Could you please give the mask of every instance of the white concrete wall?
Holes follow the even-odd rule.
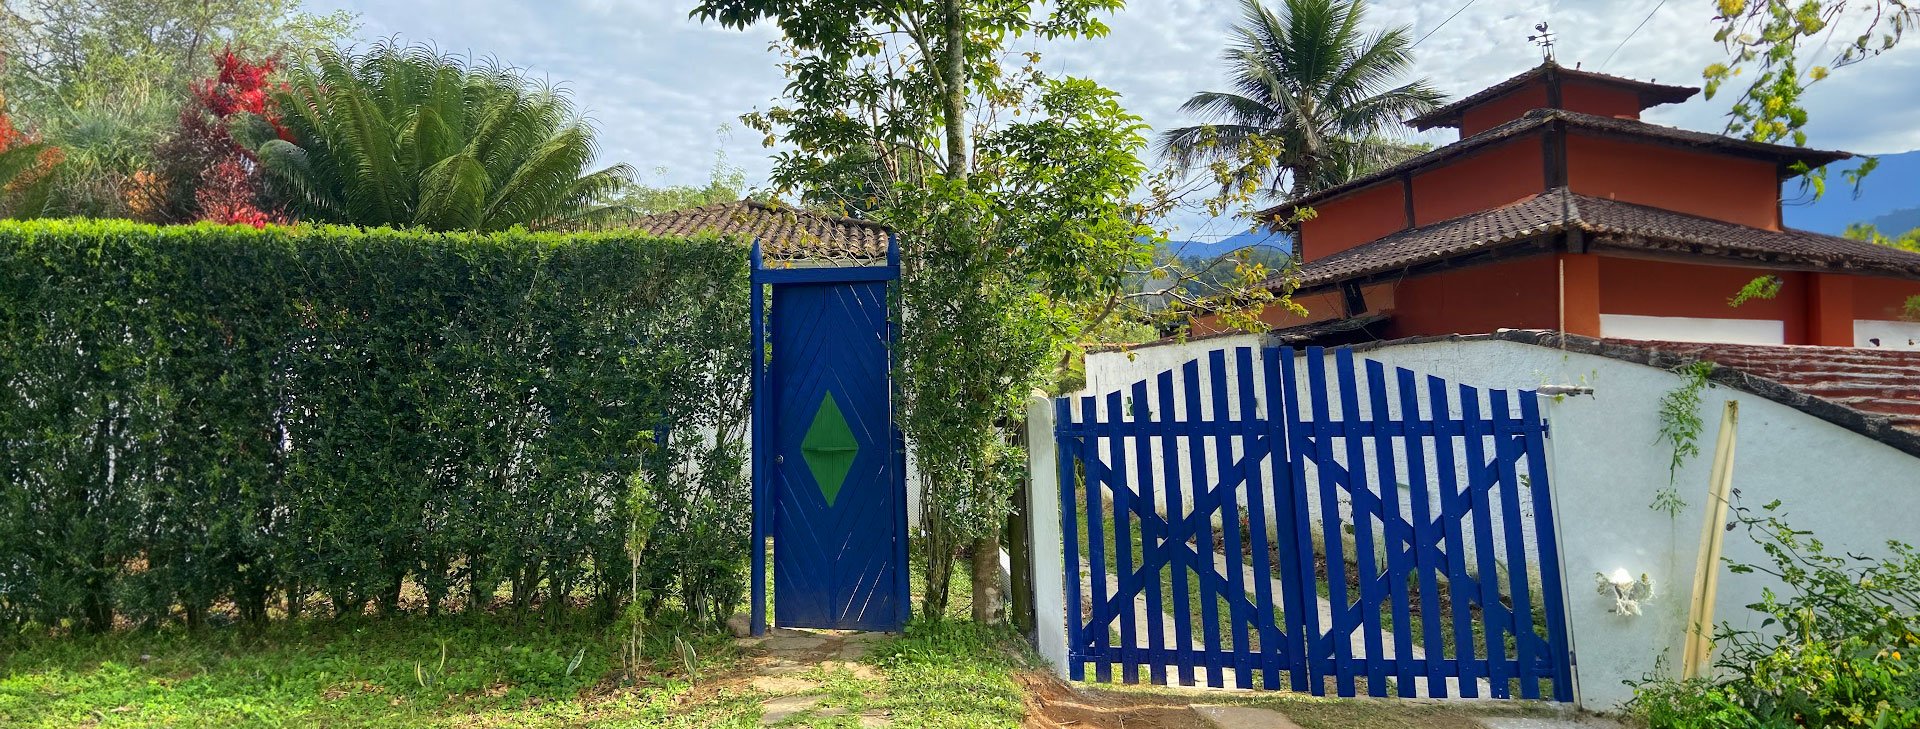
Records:
[[[1715,388],[1704,392],[1702,454],[1679,469],[1676,484],[1689,505],[1676,519],[1649,507],[1656,491],[1667,484],[1670,450],[1658,441],[1658,400],[1683,381],[1667,371],[1602,357],[1504,341],[1470,341],[1402,345],[1367,351],[1361,356],[1474,385],[1525,389],[1546,384],[1588,384],[1596,393],[1549,404],[1555,501],[1581,698],[1586,707],[1614,708],[1632,696],[1622,682],[1651,672],[1663,656],[1671,667],[1679,662],[1705,506],[1711,455],[1724,401],[1740,400],[1741,413],[1733,479],[1741,494],[1736,504],[1756,508],[1776,498],[1784,502],[1790,523],[1823,539],[1833,553],[1885,554],[1885,540],[1920,541],[1920,459],[1778,403],[1731,389]],[[1637,618],[1610,614],[1611,600],[1596,594],[1592,575],[1619,568],[1652,575],[1658,594]],[[1765,575],[1734,575],[1722,571],[1715,616],[1738,627],[1758,629],[1758,619],[1742,607],[1759,599]],[[1725,555],[1735,562],[1759,563],[1765,555],[1739,531],[1726,536]]]
[[[1664,341],[1751,344],[1785,344],[1784,322],[1779,320],[1764,320],[1633,315],[1602,313],[1600,319],[1602,336],[1609,338]]]
[[[1076,395],[1099,395],[1130,386],[1133,382],[1179,366],[1190,360],[1203,357],[1209,352],[1217,350],[1230,350],[1237,347],[1261,347],[1264,339],[1262,335],[1248,334],[1206,338],[1191,342],[1149,345],[1128,350],[1091,353],[1085,356],[1086,385]]]
[[[1855,320],[1854,325],[1856,347],[1871,348],[1882,348],[1909,351],[1920,351],[1920,322],[1875,320]]]

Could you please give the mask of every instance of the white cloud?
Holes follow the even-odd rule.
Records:
[[[664,167],[666,182],[703,183],[718,145],[757,182],[772,166],[755,135],[739,129],[738,115],[769,104],[785,85],[769,46],[778,33],[768,26],[737,32],[689,19],[690,0],[574,0],[538,4],[491,0],[419,0],[399,4],[374,0],[319,0],[311,10],[345,9],[360,13],[368,39],[399,33],[404,40],[430,40],[444,49],[490,55],[566,85],[601,129],[604,162],[628,162],[646,173]],[[1556,35],[1560,62],[1629,77],[1698,86],[1701,68],[1722,58],[1706,3],[1651,0],[1477,0],[1449,21],[1466,0],[1378,0],[1369,4],[1370,26],[1411,25],[1415,38],[1432,33],[1417,49],[1417,70],[1453,97],[1472,92],[1536,65],[1540,51],[1525,40],[1535,22],[1547,21]],[[1224,85],[1217,52],[1238,12],[1238,3],[1206,0],[1139,0],[1107,22],[1113,30],[1106,39],[1050,44],[1020,42],[1045,51],[1048,70],[1093,78],[1121,92],[1128,107],[1158,130],[1190,123],[1177,109],[1191,93]],[[1920,148],[1920,128],[1909,121],[1919,112],[1920,42],[1911,41],[1888,55],[1840,71],[1808,93],[1811,145],[1876,153]],[[1729,95],[1651,110],[1648,121],[1719,132]],[[1238,223],[1182,220],[1183,233],[1203,236],[1234,233]],[[725,124],[738,132],[722,143],[714,132]],[[1624,46],[1620,43],[1656,6],[1660,7]],[[1429,141],[1448,142],[1449,134],[1434,134]]]

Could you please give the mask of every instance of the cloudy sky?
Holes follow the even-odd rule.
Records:
[[[396,36],[405,41],[430,41],[445,50],[491,56],[567,86],[600,130],[604,161],[630,163],[652,182],[704,183],[718,151],[747,172],[750,185],[763,185],[770,161],[757,136],[739,127],[737,116],[774,101],[784,84],[769,47],[777,32],[764,26],[743,33],[688,19],[693,0],[308,0],[310,11],[344,9],[360,15],[362,39]],[[1558,36],[1557,54],[1561,63],[1642,79],[1698,86],[1699,70],[1726,55],[1712,38],[1711,1],[1693,0],[1375,0],[1367,6],[1373,26],[1408,25],[1422,41],[1416,49],[1417,70],[1454,98],[1477,90],[1537,64],[1540,52],[1525,40],[1536,22],[1547,21]],[[1049,70],[1093,78],[1123,94],[1127,107],[1157,130],[1188,124],[1177,108],[1192,92],[1224,86],[1217,55],[1228,26],[1238,17],[1238,3],[1225,0],[1132,0],[1126,10],[1108,19],[1113,32],[1106,38],[1042,47]],[[1912,41],[1886,55],[1840,71],[1809,93],[1811,145],[1875,154],[1920,149],[1920,42]],[[1651,122],[1719,132],[1730,95],[1651,110]],[[1180,237],[1209,238],[1238,232],[1231,223],[1177,220]],[[1443,144],[1451,134],[1428,138]]]

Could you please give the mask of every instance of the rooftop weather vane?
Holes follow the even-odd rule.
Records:
[[[1540,47],[1542,51],[1544,60],[1550,62],[1554,60],[1553,48],[1555,35],[1550,31],[1547,23],[1543,21],[1534,26],[1535,34],[1527,36],[1528,41]]]

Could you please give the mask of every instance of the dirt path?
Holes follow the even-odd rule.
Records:
[[[1190,699],[1176,696],[1138,695],[1108,692],[1071,686],[1050,674],[1030,671],[1017,677],[1025,693],[1028,717],[1024,725],[1030,729],[1084,728],[1097,729],[1209,729],[1190,709]]]
[[[762,637],[741,640],[751,663],[749,687],[770,696],[761,702],[761,726],[770,726],[850,715],[848,708],[826,704],[830,697],[821,682],[807,675],[817,668],[829,673],[844,670],[860,681],[885,681],[873,667],[860,662],[874,643],[888,638],[886,634],[840,631],[776,629]],[[864,728],[890,727],[894,722],[884,711],[858,713],[856,720]]]

